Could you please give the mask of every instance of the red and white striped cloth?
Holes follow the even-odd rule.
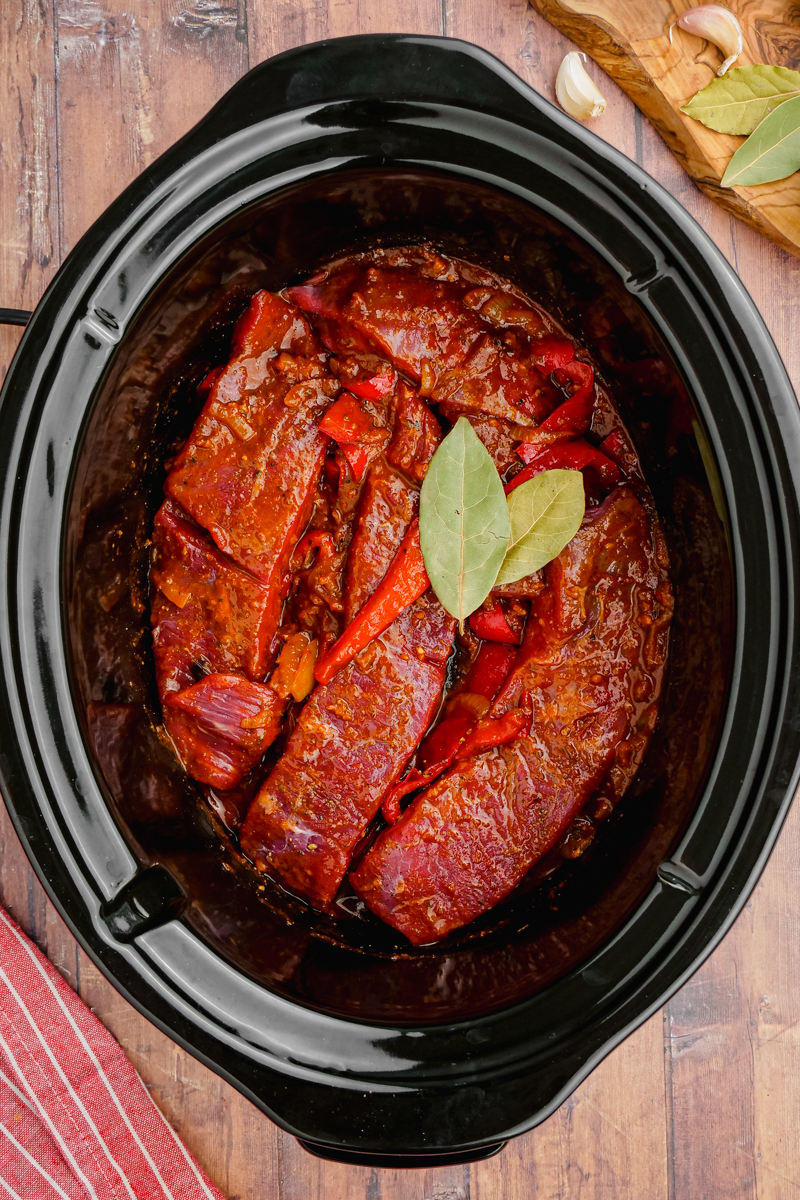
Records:
[[[212,1200],[223,1200],[150,1098],[142,1082],[117,1043],[10,917],[0,908],[0,1200]]]

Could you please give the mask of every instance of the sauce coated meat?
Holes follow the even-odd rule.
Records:
[[[259,291],[234,331],[231,360],[204,381],[204,409],[171,467],[153,533],[152,616],[156,672],[165,728],[187,772],[204,785],[253,796],[239,832],[242,850],[256,868],[329,913],[343,884],[415,945],[438,941],[503,900],[553,846],[573,847],[575,823],[610,813],[641,764],[657,717],[672,605],[663,536],[632,445],[611,397],[585,357],[556,321],[501,277],[423,246],[354,254],[278,295]],[[543,572],[495,590],[460,633],[426,582],[416,529],[421,481],[445,432],[466,415],[509,490],[553,465],[582,471],[588,509],[577,535]]]
[[[533,604],[525,639],[509,677],[488,715],[497,718],[515,707],[525,690],[532,696],[533,716],[528,735],[461,762],[414,801],[396,824],[381,835],[351,878],[355,887],[371,908],[415,943],[432,942],[471,920],[503,898],[561,835],[605,777],[617,749],[638,731],[643,701],[653,696],[659,683],[660,655],[656,649],[652,675],[638,672],[652,628],[639,623],[642,615],[649,615],[660,580],[656,553],[643,507],[627,488],[619,488],[586,521],[572,542],[547,569],[547,585]]]
[[[439,705],[455,624],[430,593],[411,606],[381,635],[326,684],[317,687],[306,704],[285,751],[252,804],[242,832],[242,848],[260,869],[273,872],[286,884],[321,908],[334,899],[356,845],[427,729]]]

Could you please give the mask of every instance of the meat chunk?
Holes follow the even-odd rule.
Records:
[[[552,846],[604,778],[622,741],[634,736],[640,723],[652,729],[653,708],[642,700],[655,695],[666,646],[663,636],[654,657],[647,632],[655,594],[665,585],[648,516],[630,489],[619,488],[593,513],[561,555],[547,569],[548,586],[534,601],[526,636],[508,680],[489,712],[499,717],[517,706],[526,691],[532,697],[533,719],[529,735],[457,764],[449,773],[419,796],[394,826],[384,832],[352,875],[353,885],[374,912],[417,944],[437,941],[496,904],[516,886],[533,864]]]
[[[476,341],[464,361],[438,374],[431,398],[459,414],[481,414],[529,425],[545,418],[558,401],[559,393],[534,364],[529,353],[513,351],[486,333]]]
[[[487,328],[486,323],[460,302],[466,287],[452,280],[428,278],[414,268],[373,266],[366,263],[332,271],[322,280],[287,289],[286,294],[301,308],[322,318],[324,335],[330,346],[358,350],[377,350],[418,384],[424,362],[436,362],[442,370],[460,364],[473,344]]]
[[[154,520],[151,579],[158,590],[151,609],[157,681],[161,698],[195,682],[197,672],[241,672],[253,680],[262,680],[268,665],[271,638],[278,615],[274,608],[281,598],[219,551],[205,532],[187,518],[173,501],[166,500]]]
[[[422,384],[423,393],[464,413],[480,413],[530,425],[544,418],[558,402],[559,392],[546,377],[551,367],[538,363],[537,350],[550,333],[549,323],[537,309],[490,287],[473,287],[474,268],[463,275],[463,263],[439,257],[440,278],[431,274],[430,256],[420,253],[420,265],[386,265],[386,256],[378,252],[371,261],[334,266],[318,279],[287,290],[286,294],[304,310],[314,315],[326,342],[333,350],[343,345],[357,351],[377,350],[414,381]],[[571,353],[570,342],[563,343]]]
[[[438,423],[425,402],[406,383],[400,383],[397,390],[392,438],[383,454],[372,462],[365,480],[347,562],[345,590],[345,619],[350,622],[383,578],[404,536],[419,508],[419,485],[441,440]]]
[[[282,755],[248,812],[241,838],[242,848],[260,870],[274,874],[288,887],[307,897],[318,908],[333,900],[356,845],[425,732],[440,700],[455,624],[429,591],[333,678],[312,693]]]
[[[167,494],[180,503],[198,523],[208,529],[217,545],[272,590],[277,624],[278,596],[292,550],[308,520],[329,439],[318,430],[319,421],[340,386],[322,367],[324,357],[301,313],[280,298],[258,293],[234,343],[242,352],[235,354],[213,386],[204,409],[165,482]],[[317,346],[317,360],[307,354]]]
[[[190,775],[220,789],[234,786],[257,761],[277,733],[284,704],[262,684],[282,610],[284,580],[292,551],[310,515],[328,441],[317,425],[340,385],[323,369],[326,356],[301,311],[280,298],[260,291],[234,330],[232,361],[212,375],[209,398],[187,442],[176,459],[165,485],[168,497],[155,522],[152,579],[159,591],[152,610],[157,678],[166,727]],[[262,725],[240,725],[263,712]]]
[[[398,386],[392,439],[386,451],[386,458],[390,465],[402,472],[417,484],[421,484],[431,460],[442,439],[440,426],[427,404],[412,388],[402,382]]]
[[[163,705],[167,727],[188,773],[200,782],[225,790],[236,786],[260,758],[279,732],[284,703],[270,687],[248,681],[239,676],[216,673],[208,676],[178,693],[168,695]]]
[[[273,690],[256,681],[264,676],[268,660],[274,609],[272,591],[221,553],[206,534],[180,511],[174,501],[166,500],[155,518],[153,538],[154,547],[151,577],[158,590],[152,606],[154,653],[164,724],[188,773],[199,781],[225,790],[236,785],[261,757],[279,731],[284,704]],[[198,671],[206,676],[196,681]]]
[[[285,353],[306,360],[305,370],[289,370],[290,382],[296,382],[299,377],[309,375],[308,366],[316,361],[317,371],[310,370],[311,374],[319,374],[319,364],[322,360],[319,344],[304,315],[293,305],[289,304],[278,295],[262,290],[255,294],[248,308],[237,323],[232,340],[232,357],[257,357],[263,354],[273,356]]]

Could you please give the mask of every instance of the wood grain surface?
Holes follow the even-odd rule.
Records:
[[[791,813],[766,872],[741,917],[718,950],[667,1006],[609,1056],[555,1115],[490,1161],[464,1168],[401,1172],[350,1168],[316,1161],[234,1091],[148,1023],[112,989],[75,943],[35,880],[6,815],[0,813],[0,898],[122,1044],[162,1110],[230,1200],[660,1200],[783,1200],[800,1195],[800,902],[796,865],[800,854],[800,805]],[[194,123],[252,63],[308,40],[367,31],[447,33],[490,49],[544,95],[552,97],[556,67],[571,44],[522,0],[237,0],[125,0],[124,7],[100,0],[1,0],[0,19],[0,305],[31,307],[84,229],[134,176]],[[753,294],[797,387],[800,377],[800,262],[706,199],[624,93],[591,65],[609,102],[606,113],[592,124],[595,131],[640,163],[680,200],[714,238]],[[0,376],[7,366],[19,335],[9,328],[0,332]],[[632,7],[646,17],[651,0]]]
[[[744,138],[717,133],[680,112],[680,107],[714,78],[724,56],[709,42],[676,29],[670,42],[668,28],[684,11],[698,6],[690,0],[530,0],[533,5],[613,77],[653,123],[688,172],[708,196],[793,253],[800,255],[800,173],[772,183],[731,189],[718,186],[728,162]],[[725,7],[738,14],[743,32],[743,51],[736,66],[763,63],[800,69],[800,9],[794,0],[726,0]]]

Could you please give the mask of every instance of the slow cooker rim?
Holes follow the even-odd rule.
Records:
[[[47,312],[48,308],[52,309],[53,305],[57,303],[56,297],[58,296],[59,288],[63,288],[65,286],[64,279],[66,278],[65,271],[66,268],[71,261],[70,258],[65,265],[57,278],[58,288],[55,283],[51,285],[52,293],[49,289],[47,296],[42,302],[36,316],[31,324],[31,328],[26,334],[14,365],[9,373],[9,380],[15,375],[15,370],[19,370],[18,364],[21,362],[25,352],[25,348],[29,341],[33,342],[34,336],[40,325],[45,330],[47,326],[48,313]],[[745,901],[750,888],[754,882],[763,865],[763,861],[765,861],[771,847],[771,843],[777,835],[778,829],[778,825],[773,825],[769,844],[765,844],[762,849],[757,861],[754,867],[752,867],[748,875],[747,891],[741,899],[741,904],[737,905],[737,910]],[[708,943],[703,955],[704,957],[716,943],[723,934],[725,930],[734,918],[736,914],[731,908],[728,913],[725,923],[718,928],[712,942]],[[72,919],[70,917],[64,909],[55,891],[55,885],[50,886],[50,882],[45,873],[44,883],[58,907],[67,920],[69,925],[74,928]],[[473,47],[468,47],[470,54],[474,57],[482,58],[485,60],[484,65],[489,65],[490,69],[495,70],[497,74],[502,73],[496,70],[496,64],[489,56],[480,51],[475,51]],[[597,1052],[597,1057],[602,1056],[609,1048],[610,1050],[612,1044],[615,1044],[630,1031],[630,1025],[613,1037],[613,1042],[605,1041],[603,1044],[607,1049],[602,1049]],[[27,837],[30,830],[26,830],[26,823],[15,810],[12,803],[10,807],[15,821],[22,832],[24,841]],[[695,959],[686,969],[684,976],[681,976],[669,989],[670,995],[680,984],[681,980],[699,965],[699,960]],[[297,51],[289,52],[290,55],[296,55],[302,57],[305,52],[309,49],[314,50],[318,50],[317,46],[310,48],[305,48],[301,51]],[[77,256],[79,251],[83,246],[82,254],[85,255],[86,251],[84,243],[89,236],[88,233],[85,238],[73,254]],[[571,1076],[565,1087],[567,1091],[574,1087],[575,1081],[575,1077]],[[663,996],[652,1002],[649,1012],[657,1007],[663,1000]],[[373,40],[370,35],[365,35],[365,37],[360,39],[346,39],[349,41],[353,40],[363,42],[365,40],[371,42]],[[634,1019],[632,1023],[633,1026],[637,1025],[644,1019],[641,1015],[637,1015]],[[743,290],[737,280],[738,287],[737,300],[741,302],[743,298],[741,294]],[[35,855],[32,848],[31,851],[34,857],[34,863],[41,876],[42,870],[40,864],[35,861]],[[175,1031],[173,1026],[166,1026],[166,1031],[170,1033],[171,1036],[175,1036]],[[219,1063],[215,1060],[211,1059],[211,1063],[217,1071],[220,1069]],[[595,143],[587,139],[587,149],[594,149]],[[417,42],[432,42],[436,39],[413,39]],[[514,79],[514,86],[518,89],[525,87]],[[695,228],[690,231],[695,235],[695,243],[697,240],[697,234],[700,232]],[[78,931],[74,929],[74,930],[81,941],[85,943],[84,939]],[[784,801],[784,804],[780,807],[783,812],[788,805],[788,801]],[[197,1047],[190,1043],[189,1047],[197,1054]],[[548,1108],[549,1112],[559,1101],[560,1100],[554,1100],[553,1105]],[[142,1007],[137,1000],[129,996],[138,1007]],[[152,1019],[154,1019],[152,1013],[145,1010],[147,1015]],[[745,306],[752,303],[745,296]],[[546,102],[538,102],[540,108],[543,108]],[[653,185],[648,179],[648,185],[652,192]],[[114,978],[115,986],[120,986],[117,978]],[[146,187],[142,184],[142,189],[146,196]],[[133,189],[136,189],[137,184],[133,184],[129,192]],[[756,332],[761,332],[763,336],[763,326]],[[624,160],[626,166],[630,168],[630,164],[628,164],[627,160]],[[547,1112],[542,1111],[541,1120],[546,1113]],[[101,969],[105,969],[102,963],[98,963],[101,967]],[[88,288],[84,289],[84,294],[88,293]],[[508,73],[505,68],[502,68],[502,72]],[[585,131],[581,130],[580,133],[585,136]],[[760,326],[760,318],[758,318],[757,325]],[[7,787],[4,785],[4,792],[7,792]],[[234,1080],[236,1082],[236,1086],[241,1086],[241,1084]],[[120,990],[128,991],[123,986]],[[257,71],[263,70],[263,68],[256,68]],[[206,118],[206,122],[211,120],[210,116],[209,118]],[[168,157],[171,152],[167,152],[167,156],[163,157]],[[638,1009],[639,1013],[642,1013],[642,1009]],[[89,232],[91,234],[96,227],[93,227],[93,230]],[[113,212],[113,205],[111,210],[108,212]],[[701,233],[700,238],[705,237]],[[586,1070],[591,1069],[588,1065]],[[793,480],[794,484],[796,485],[796,480]],[[285,58],[287,56],[281,56],[281,58]],[[565,118],[561,118],[562,123]],[[190,133],[187,137],[192,137]],[[103,245],[105,245],[105,240],[103,240]],[[95,278],[97,278],[97,273],[95,273]],[[93,953],[91,957],[96,957]],[[76,264],[79,259],[76,258]],[[545,114],[550,117],[549,113]],[[142,183],[141,179],[138,183]],[[773,355],[775,353],[773,347]],[[113,972],[111,972],[112,976],[113,977]],[[641,184],[641,181],[637,181]],[[582,1072],[584,1075],[586,1072]],[[128,193],[125,194],[127,197]]]

